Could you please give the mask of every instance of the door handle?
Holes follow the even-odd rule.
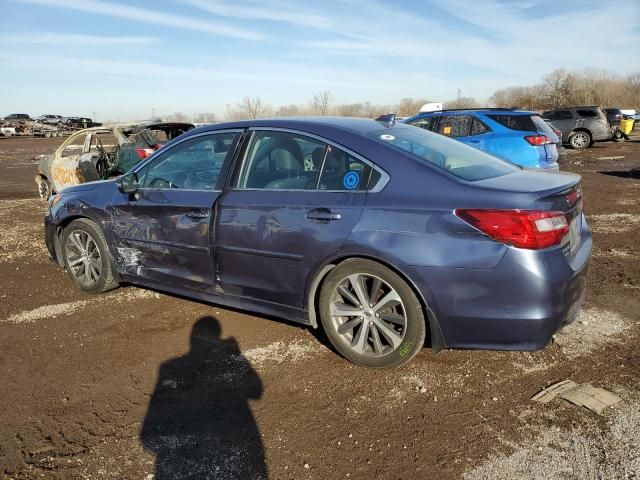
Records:
[[[324,208],[319,208],[317,209],[313,209],[309,211],[305,215],[307,219],[311,220],[322,221],[326,221],[341,220],[341,214],[337,213],[332,213],[331,210]]]
[[[209,216],[208,212],[198,211],[193,211],[186,214],[187,217],[193,219],[205,219]]]

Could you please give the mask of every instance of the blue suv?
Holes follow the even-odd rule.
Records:
[[[558,169],[558,152],[556,144],[558,139],[555,133],[537,113],[507,109],[484,108],[475,109],[445,110],[421,113],[404,121],[404,123],[445,135],[498,157],[526,168],[545,169]]]

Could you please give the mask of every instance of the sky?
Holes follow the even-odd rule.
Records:
[[[580,69],[589,66],[623,74],[640,70],[640,0],[393,0],[325,0],[321,1],[267,0],[0,0],[0,116],[15,113],[92,116],[99,121],[125,121],[175,113],[214,112],[220,116],[245,96],[258,96],[272,106],[307,103],[319,91],[330,90],[336,103],[370,102],[380,104],[397,104],[402,98],[411,97],[442,101],[455,98],[458,93],[484,100],[500,87],[535,84],[554,68]]]

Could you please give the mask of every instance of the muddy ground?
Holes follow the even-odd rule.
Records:
[[[569,479],[637,479],[640,475],[640,251],[640,178],[628,172],[640,164],[640,139],[629,142],[597,144],[586,152],[569,152],[562,168],[582,174],[587,216],[593,229],[594,249],[586,306],[579,320],[558,335],[556,341],[541,352],[444,351],[435,355],[424,349],[410,364],[394,370],[374,371],[353,366],[330,351],[321,335],[301,327],[129,286],[98,297],[81,293],[61,269],[48,262],[42,239],[43,202],[36,198],[33,156],[52,151],[60,139],[0,139],[0,379],[0,477],[74,479],[256,478],[291,479],[367,478],[512,479],[564,478]],[[558,399],[544,406],[529,399],[545,385],[568,378],[608,389],[622,398],[622,402],[600,415]]]

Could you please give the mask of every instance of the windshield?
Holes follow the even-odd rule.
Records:
[[[519,170],[519,167],[444,136],[427,131],[421,128],[401,125],[369,133],[368,135],[383,143],[404,151],[408,152],[421,161],[429,163],[467,181],[476,181],[505,175]]]

